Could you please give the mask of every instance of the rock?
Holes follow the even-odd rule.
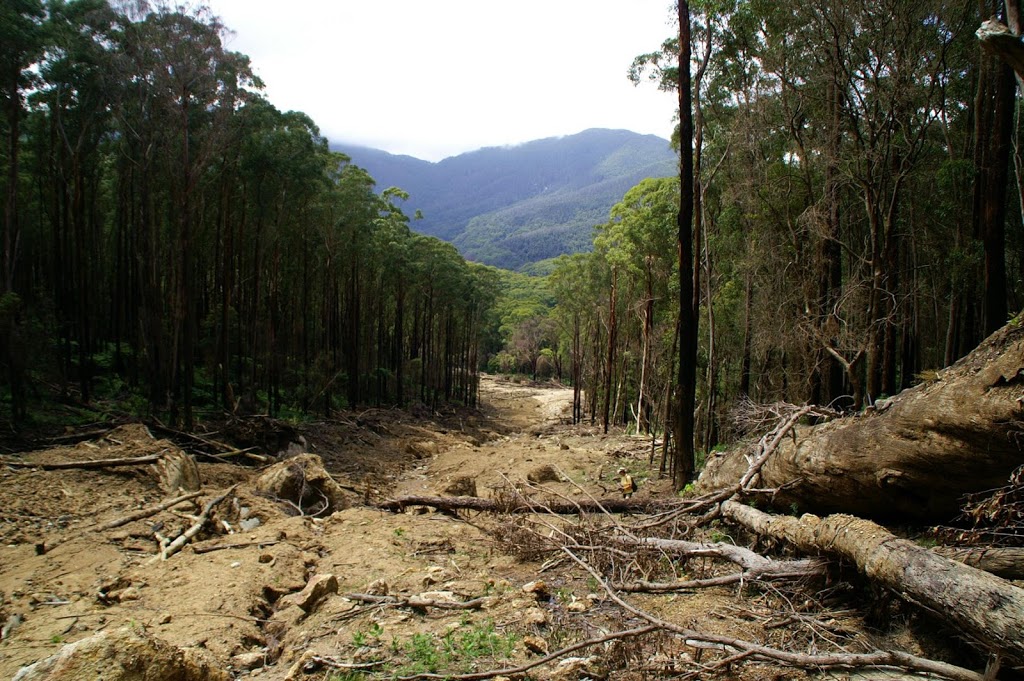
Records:
[[[539,655],[547,655],[549,652],[549,647],[546,641],[541,637],[530,635],[528,635],[523,638],[523,644],[529,652]]]
[[[574,600],[565,607],[570,612],[577,613],[581,613],[585,612],[589,609],[586,601]]]
[[[256,517],[242,519],[239,523],[239,525],[242,531],[251,531],[257,528],[261,523],[260,519]]]
[[[265,666],[267,662],[267,658],[266,651],[256,651],[237,654],[231,657],[233,667],[238,670],[249,671]]]
[[[275,498],[289,501],[308,515],[324,516],[332,512],[345,509],[349,505],[342,489],[331,477],[324,468],[320,456],[312,454],[303,454],[270,466],[258,479],[255,485],[257,492]]]
[[[545,582],[541,580],[537,580],[526,583],[520,589],[524,593],[532,594],[536,599],[546,601],[550,599],[550,593]]]
[[[460,476],[455,478],[442,490],[443,494],[454,496],[477,496],[477,488],[475,478],[468,476]]]
[[[543,465],[534,469],[527,474],[527,480],[534,483],[553,482],[559,482],[563,479],[556,469],[550,465]]]
[[[545,612],[539,608],[534,607],[526,609],[523,613],[521,621],[526,625],[543,626],[547,625],[547,616]]]
[[[278,608],[285,608],[296,604],[306,613],[313,611],[318,603],[329,594],[334,594],[338,592],[338,579],[332,574],[322,574],[313,576],[301,592],[287,595],[279,599]]]
[[[579,657],[564,658],[556,667],[551,674],[551,679],[557,681],[574,681],[584,679],[605,679],[608,672],[601,666],[599,658],[595,656],[585,658]]]
[[[77,681],[83,679],[102,679],[106,681],[230,681],[230,675],[194,652],[190,654],[134,629],[125,628],[101,633],[64,646],[56,655],[22,668],[14,677],[14,681]]]
[[[406,453],[410,454],[419,459],[435,456],[439,453],[439,448],[437,443],[433,441],[425,441],[411,441],[407,443],[405,449]]]
[[[389,585],[384,579],[379,579],[374,581],[365,589],[365,593],[369,595],[382,596],[387,596],[389,593]]]

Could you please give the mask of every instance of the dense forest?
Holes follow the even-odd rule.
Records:
[[[548,280],[556,305],[541,319],[527,320],[525,328],[546,330],[543,334],[518,333],[524,348],[532,338],[561,358],[562,370],[581,388],[574,417],[649,433],[672,429],[670,404],[680,356],[696,370],[694,435],[696,456],[743,434],[745,405],[783,401],[858,410],[929,377],[966,353],[1020,309],[1022,253],[1021,198],[1024,182],[1013,72],[981,49],[974,32],[983,19],[1003,13],[1002,3],[903,2],[781,3],[756,1],[682,4],[690,14],[693,192],[681,192],[678,179],[647,180],[630,190],[598,229],[593,252],[561,258]],[[679,39],[671,36],[658,51],[637,57],[630,74],[640,85],[675,89],[679,81]],[[693,300],[680,303],[681,195],[693,197],[687,281]],[[699,328],[694,359],[679,350],[683,338]],[[692,312],[693,322],[679,326],[680,312]]]
[[[472,404],[478,369],[557,376],[577,388],[573,419],[655,435],[671,430],[681,368],[694,373],[695,452],[706,452],[741,435],[745,404],[785,401],[860,410],[925,378],[962,356],[1022,306],[1024,160],[1013,72],[979,46],[974,29],[1004,9],[1001,3],[736,0],[680,3],[680,32],[634,62],[628,74],[639,85],[684,93],[676,148],[691,149],[693,183],[649,178],[629,190],[595,231],[592,251],[561,257],[534,278],[465,262],[452,245],[412,232],[400,188],[378,189],[367,172],[333,152],[307,115],[276,110],[262,95],[245,57],[222,47],[223,26],[204,10],[153,9],[101,0],[10,0],[0,10],[3,237],[0,241],[0,340],[5,400],[15,423],[30,417],[30,404],[51,386],[80,403],[111,395],[189,427],[199,410],[321,414],[340,407],[449,400]]]
[[[279,111],[262,96],[247,57],[223,48],[224,27],[206,10],[88,0],[11,0],[0,6],[0,45],[3,218],[0,260],[0,340],[5,396],[14,423],[30,417],[29,404],[56,393],[74,403],[89,404],[98,397],[118,399],[142,414],[156,414],[190,428],[200,412],[326,413],[338,406],[447,400],[473,403],[482,318],[498,290],[496,271],[466,263],[451,245],[410,232],[401,190],[375,188],[373,178],[342,155],[330,152],[315,123],[302,113]]]

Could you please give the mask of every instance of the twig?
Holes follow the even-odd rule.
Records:
[[[739,639],[702,633],[676,625],[637,608],[622,599],[598,572],[567,548],[563,548],[564,552],[594,577],[602,586],[611,599],[627,611],[647,621],[654,627],[681,636],[687,645],[709,645],[737,653],[747,653],[751,658],[762,659],[805,669],[862,668],[897,668],[933,674],[957,681],[984,681],[983,675],[961,667],[920,657],[899,651],[877,651],[869,653],[842,653],[815,655],[790,652]]]
[[[188,493],[153,506],[145,508],[109,522],[95,528],[98,531],[102,531],[116,528],[140,519],[152,516],[164,510],[170,509],[179,504],[197,497],[201,494],[201,490]]]
[[[84,469],[88,470],[92,469],[139,465],[156,462],[162,457],[163,452],[156,454],[133,458],[100,459],[85,461],[71,461],[44,463],[3,461],[4,465],[16,468],[35,468],[45,470]]]
[[[479,609],[487,603],[486,596],[462,602],[452,602],[421,598],[417,596],[406,598],[355,593],[346,593],[343,597],[356,601],[373,604],[386,605],[398,607],[410,607],[420,609],[431,607],[439,609],[460,610]]]
[[[199,545],[193,546],[193,552],[197,554],[203,554],[221,550],[232,549],[246,548],[254,546],[262,547],[276,545],[281,541],[256,541],[236,543],[221,544],[204,546]]]

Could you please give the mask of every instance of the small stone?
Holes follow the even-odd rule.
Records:
[[[539,655],[547,655],[549,651],[549,647],[546,641],[538,636],[528,635],[523,638],[523,644],[529,652]]]
[[[239,525],[242,531],[251,531],[259,527],[261,523],[259,518],[255,517],[247,518],[240,521]]]
[[[533,594],[538,600],[546,600],[550,599],[550,593],[545,582],[541,580],[536,580],[524,584],[521,588],[521,592]]]
[[[168,624],[172,622],[172,615],[168,613],[163,615],[158,621],[158,625],[164,625]]]
[[[280,607],[286,607],[292,605],[297,605],[305,612],[311,612],[320,600],[330,594],[338,592],[338,579],[332,574],[323,574],[312,577],[301,592],[282,597]]]
[[[569,612],[578,613],[582,613],[588,611],[588,605],[583,601],[578,600],[574,600],[565,607]]]
[[[389,593],[389,586],[387,582],[381,578],[372,582],[365,590],[368,595],[383,596],[387,596]]]
[[[266,662],[266,651],[253,651],[239,654],[232,656],[232,664],[237,669],[245,671],[250,671],[265,666]]]
[[[543,626],[547,624],[547,616],[545,612],[539,608],[533,607],[525,610],[522,617],[522,622],[527,625]]]
[[[262,564],[272,564],[274,561],[274,557],[270,554],[264,553],[259,556],[258,562]]]

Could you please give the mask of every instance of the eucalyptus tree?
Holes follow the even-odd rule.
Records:
[[[52,293],[60,325],[59,335],[62,342],[62,376],[73,377],[76,365],[81,398],[89,401],[93,376],[92,357],[98,348],[101,296],[109,288],[105,225],[101,201],[107,165],[101,144],[109,135],[111,119],[108,101],[111,58],[108,46],[112,39],[116,16],[104,0],[82,0],[70,3],[54,0],[47,5],[46,47],[39,66],[40,85],[32,100],[47,128],[37,141],[39,174],[48,178],[49,240],[37,234],[35,259],[47,263],[46,271],[53,276]],[[43,243],[49,243],[48,252],[42,252]]]
[[[587,376],[585,370],[588,357],[591,352],[596,352],[596,348],[586,340],[594,338],[597,326],[595,305],[592,298],[595,288],[593,263],[596,259],[592,253],[579,253],[560,256],[548,280],[556,302],[553,314],[559,329],[561,352],[568,353],[570,364],[570,381],[573,387],[572,419],[574,424],[582,423],[584,412],[583,398]]]
[[[679,194],[678,178],[645,179],[626,193],[622,200],[611,209],[609,222],[599,228],[594,247],[607,251],[606,257],[631,284],[628,288],[635,292],[628,306],[639,320],[641,344],[639,374],[635,394],[633,417],[637,432],[650,432],[651,401],[647,389],[655,339],[656,315],[666,304],[671,275],[675,265],[673,256],[677,236],[675,226]]]
[[[35,80],[31,67],[42,53],[44,44],[43,20],[44,10],[41,0],[9,0],[0,5],[0,99],[4,112],[6,152],[3,158],[6,166],[5,180],[2,255],[0,263],[0,285],[5,293],[12,291],[19,237],[19,153],[21,142],[21,123],[25,110],[25,93]]]
[[[246,57],[225,50],[221,40],[222,24],[201,10],[194,15],[160,8],[136,22],[124,17],[117,39],[118,55],[114,70],[122,87],[114,102],[124,153],[130,161],[138,232],[135,236],[139,263],[136,284],[140,290],[141,346],[148,361],[148,376],[153,404],[165,403],[174,417],[191,426],[197,321],[200,315],[196,252],[197,230],[202,228],[204,182],[228,140],[224,134],[246,87],[254,84]]]

